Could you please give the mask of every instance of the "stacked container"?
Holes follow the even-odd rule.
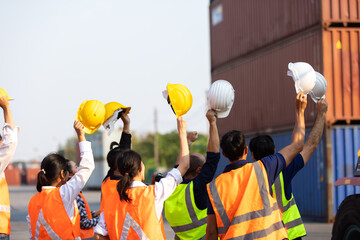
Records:
[[[286,75],[288,62],[308,62],[327,79],[328,88],[326,96],[329,106],[326,118],[326,128],[323,139],[307,165],[297,175],[293,181],[293,189],[300,211],[305,218],[332,221],[341,201],[349,194],[360,193],[360,189],[351,186],[334,188],[333,184],[337,178],[353,176],[353,171],[357,157],[357,152],[360,148],[360,108],[359,52],[360,42],[360,9],[358,0],[341,1],[319,0],[299,0],[295,1],[281,0],[268,1],[264,0],[217,0],[210,4],[211,60],[212,81],[223,79],[230,81],[236,92],[234,106],[229,116],[218,121],[220,135],[232,129],[242,130],[248,138],[258,134],[269,134],[273,136],[278,150],[289,144],[295,120],[294,102],[296,94],[293,80]],[[305,117],[308,134],[316,118],[315,105],[309,97]]]

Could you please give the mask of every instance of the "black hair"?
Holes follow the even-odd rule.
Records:
[[[37,185],[36,187],[38,192],[41,192],[42,186],[49,186],[57,179],[63,169],[64,173],[64,176],[68,171],[68,160],[61,155],[57,154],[50,154],[45,157],[41,163],[41,169],[37,176]]]
[[[220,144],[220,148],[221,147],[223,152],[227,158],[231,161],[235,161],[242,157],[243,156],[246,145],[245,138],[242,132],[237,130],[233,130],[228,132],[222,137]]]
[[[131,202],[131,200],[128,195],[126,191],[131,185],[133,181],[133,178],[137,176],[137,175],[141,169],[141,157],[139,154],[132,150],[128,150],[120,154],[117,159],[118,169],[119,171],[122,175],[122,179],[118,182],[117,186],[117,190],[119,194],[120,198],[120,200],[125,200],[123,201]]]
[[[122,150],[119,145],[119,143],[114,141],[110,145],[110,150],[107,155],[107,162],[110,169],[108,171],[106,176],[104,177],[103,181],[104,181],[109,177],[113,176],[114,174],[114,172],[117,168],[117,162],[116,160],[117,156]]]
[[[268,135],[259,135],[259,136],[252,138],[250,141],[249,147],[251,152],[253,153],[255,159],[253,160],[259,160],[267,156],[272,155],[275,153],[275,145],[273,139]]]
[[[66,171],[70,174],[74,174],[73,170],[72,172],[72,167],[70,163],[74,161],[67,160],[67,164]]]
[[[201,167],[205,164],[204,159],[203,159],[197,155],[193,154],[190,154],[190,166],[188,170],[187,171],[184,176],[189,175],[195,175],[198,167]]]

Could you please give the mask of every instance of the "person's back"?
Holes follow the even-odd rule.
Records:
[[[243,238],[252,239],[287,239],[287,233],[281,219],[281,213],[278,208],[276,201],[270,194],[270,188],[279,174],[303,148],[304,142],[305,123],[303,118],[306,105],[306,99],[302,94],[298,94],[296,99],[297,119],[294,130],[294,140],[290,145],[279,151],[279,153],[266,157],[255,163],[246,160],[248,149],[246,145],[244,135],[239,131],[234,130],[227,133],[221,139],[221,146],[224,156],[229,159],[230,164],[226,166],[224,172],[220,175],[208,185],[208,190],[210,201],[208,208],[208,216],[207,239],[217,239],[218,235],[221,239]]]
[[[219,140],[216,123],[216,119],[217,117],[215,111],[209,110],[206,115],[209,121],[210,126],[209,137],[206,160],[200,153],[192,153],[190,156],[190,168],[184,176],[184,181],[178,186],[174,192],[165,202],[164,210],[165,216],[177,237],[181,239],[202,239],[206,234],[207,212],[207,204],[208,200],[206,186],[213,178],[220,158],[219,148]],[[189,145],[196,138],[191,141],[191,134],[188,138]]]

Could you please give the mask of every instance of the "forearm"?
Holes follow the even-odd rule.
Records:
[[[179,133],[180,143],[180,152],[177,159],[176,164],[179,164],[178,169],[183,177],[184,173],[185,174],[189,167],[189,150],[186,135],[186,131]]]
[[[304,164],[306,164],[315,150],[319,143],[322,137],[325,124],[325,113],[319,113],[316,118],[316,120],[312,129],[307,139],[303,149],[301,152],[301,156],[302,155],[304,160]]]
[[[299,110],[297,111],[296,112],[296,118],[295,125],[292,136],[292,143],[294,143],[300,141],[304,141],[305,133],[305,124],[304,111]]]
[[[3,172],[8,165],[14,154],[17,146],[17,130],[16,128],[12,128],[8,125],[3,128],[3,135],[2,144],[0,148],[0,174]]]
[[[208,214],[207,221],[206,236],[206,240],[217,240],[218,238],[217,225],[216,220],[216,216],[213,214]]]
[[[209,139],[207,148],[207,152],[219,152],[220,148],[219,138],[218,131],[217,127],[216,122],[212,122],[210,123],[209,134]]]
[[[5,123],[9,124],[14,130],[15,126],[11,112],[10,108],[8,107],[3,109],[4,115],[4,119]]]
[[[123,130],[124,133],[130,134],[130,123],[124,123]]]

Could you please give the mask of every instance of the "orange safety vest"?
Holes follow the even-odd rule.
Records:
[[[11,228],[10,223],[10,204],[8,186],[5,177],[1,178],[0,179],[0,233],[10,235]]]
[[[262,240],[287,239],[287,233],[282,220],[281,213],[279,210],[276,199],[272,198],[270,194],[268,180],[266,171],[261,161],[246,164],[240,168],[224,173],[207,185],[209,197],[215,213],[216,217],[219,239],[255,239]]]
[[[159,222],[155,208],[155,190],[154,185],[150,186],[142,187],[136,187],[128,189],[127,193],[132,202],[121,201],[118,192],[114,193],[111,197],[109,197],[105,205],[104,214],[105,221],[110,239],[149,239],[166,240],[164,229],[162,216]]]
[[[71,221],[64,207],[59,188],[52,188],[48,189],[44,189],[39,193],[35,194],[31,199],[28,206],[28,210],[30,218],[32,235],[33,239],[37,240],[38,239],[60,239],[68,240],[73,239],[80,240],[80,217],[79,212],[77,207],[74,207],[74,217]]]
[[[85,229],[81,229],[80,227],[80,235],[81,239],[85,239],[92,238],[94,235],[94,231],[92,226],[91,228]],[[83,193],[79,193],[80,196],[83,200],[85,204],[85,208],[87,215],[88,219],[92,219],[92,216],[90,208],[85,198],[82,194]]]
[[[111,180],[109,176],[102,184],[101,189],[101,196],[100,211],[103,212],[104,210],[104,206],[106,201],[108,197],[113,195],[116,191],[117,193],[117,184],[119,180]]]

